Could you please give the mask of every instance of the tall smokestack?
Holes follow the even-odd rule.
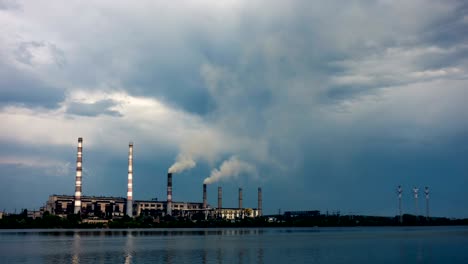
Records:
[[[218,187],[218,209],[221,209],[222,207],[222,187]]]
[[[133,217],[133,188],[132,184],[133,176],[133,144],[131,141],[129,144],[128,169],[128,184],[127,197],[126,214],[131,217]]]
[[[74,214],[77,214],[81,212],[81,204],[82,184],[82,144],[83,140],[80,136],[80,138],[78,138],[77,161],[76,172],[75,191],[74,212]]]
[[[167,215],[172,215],[172,173],[168,173],[167,178]]]
[[[207,207],[207,185],[205,184],[203,184],[203,209],[206,209]]]
[[[258,191],[258,216],[262,216],[262,190],[259,186]]]
[[[239,203],[238,208],[241,209],[242,209],[243,205],[243,201],[242,192],[243,191],[242,188],[239,188],[239,195],[238,200],[239,198],[238,205]]]

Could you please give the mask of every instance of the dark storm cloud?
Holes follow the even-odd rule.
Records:
[[[100,2],[91,7],[87,4],[67,3],[66,8],[48,9],[44,16],[39,15],[40,6],[25,6],[26,16],[40,25],[32,32],[44,27],[44,36],[58,35],[60,42],[36,41],[37,36],[26,38],[13,52],[14,59],[26,66],[40,70],[39,63],[48,63],[61,70],[57,75],[39,71],[41,80],[61,80],[72,95],[75,89],[91,95],[94,91],[120,89],[129,95],[165,103],[184,114],[194,112],[187,127],[215,128],[226,137],[221,140],[211,138],[202,144],[202,154],[219,140],[221,146],[213,161],[198,163],[195,169],[174,177],[174,195],[188,200],[200,199],[199,191],[194,189],[224,158],[237,154],[256,165],[260,176],[225,183],[228,191],[236,185],[264,187],[266,212],[276,212],[277,208],[290,209],[353,210],[368,214],[394,214],[394,187],[401,183],[407,190],[414,185],[428,185],[448,202],[435,201],[434,214],[462,215],[463,203],[453,206],[455,200],[467,202],[461,186],[468,170],[465,164],[466,146],[466,97],[467,51],[466,44],[468,13],[464,1],[326,1],[318,2],[305,0],[283,3],[233,1],[236,5],[197,2],[186,9],[164,4],[144,6],[121,2]],[[68,125],[68,131],[80,130],[83,122],[93,120],[99,123],[100,134],[118,134],[116,127],[126,127],[126,134],[114,136],[118,142],[134,136],[139,154],[135,159],[135,193],[144,199],[155,196],[164,197],[164,175],[180,148],[194,137],[183,128],[174,133],[173,127],[188,120],[174,115],[166,118],[167,109],[161,106],[151,111],[136,111],[127,119],[139,121],[126,125],[126,118],[112,119],[114,126],[101,121],[105,115],[122,116],[116,101],[101,98],[96,103],[81,103],[65,99],[66,114],[92,117]],[[85,179],[84,193],[125,195],[127,146],[115,151],[99,141],[93,148],[101,148],[100,152],[89,152],[84,163],[90,174]],[[27,103],[35,98],[36,105],[63,102],[63,93],[37,84],[42,82],[5,66],[0,84],[22,82],[29,85],[10,85],[11,102]],[[150,127],[148,131],[163,132],[185,142],[161,149],[162,139],[139,132],[139,127]],[[22,168],[7,167],[12,175],[37,175]],[[80,20],[70,20],[69,9],[80,12]],[[9,147],[10,152],[23,156],[28,150]],[[75,147],[70,147],[68,160],[74,161]],[[73,174],[66,187],[70,194],[73,189]],[[170,121],[159,123],[147,122],[162,117]],[[40,87],[37,95],[33,88],[22,91],[18,87]],[[451,184],[457,184],[456,190],[452,193]]]
[[[101,115],[122,116],[120,112],[110,108],[117,106],[119,104],[111,99],[102,100],[94,103],[86,103],[72,102],[67,105],[66,113],[69,114],[76,115],[93,117]]]
[[[421,44],[428,43],[432,43],[442,47],[449,47],[456,43],[466,43],[468,36],[468,21],[467,17],[468,11],[468,3],[465,1],[448,1],[448,3],[457,7],[455,11],[446,16],[441,17],[440,19],[436,20],[429,24],[421,34],[419,40]]]
[[[9,65],[0,62],[0,106],[13,105],[23,105],[29,107],[36,107],[57,108],[59,103],[64,100],[65,95],[63,90],[46,83],[42,80],[32,74],[17,69]]]
[[[21,6],[17,1],[13,0],[0,0],[0,10],[10,10],[19,9]]]
[[[209,113],[214,107],[214,103],[206,90],[203,82],[200,77],[198,68],[194,65],[189,68],[180,67],[172,68],[161,65],[156,60],[143,64],[137,68],[141,69],[127,77],[123,82],[128,91],[137,96],[147,96],[160,98],[168,103],[186,111],[202,115]]]

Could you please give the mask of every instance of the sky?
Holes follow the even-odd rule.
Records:
[[[393,216],[398,213],[397,186],[403,187],[403,211],[410,214],[416,211],[411,191],[412,187],[430,187],[430,215],[468,218],[468,4],[462,0],[397,0],[309,1],[234,0],[124,1],[0,0],[0,210],[36,209],[45,204],[50,194],[74,194],[77,138],[83,136],[83,195],[126,196],[128,144],[134,142],[134,199],[165,199],[167,169],[174,169],[174,201],[202,201],[202,182],[208,183],[208,203],[216,206],[218,185],[223,187],[223,206],[237,207],[237,189],[243,187],[244,207],[257,207],[257,188],[262,186],[264,214],[290,210],[315,210],[353,214]],[[425,211],[424,196],[420,190],[419,214]]]

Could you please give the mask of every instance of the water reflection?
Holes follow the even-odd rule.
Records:
[[[107,237],[120,236],[126,236],[127,234],[131,234],[136,237],[139,236],[183,236],[192,235],[197,236],[204,235],[231,236],[254,235],[260,235],[267,231],[263,229],[239,229],[235,228],[221,229],[213,228],[211,229],[135,229],[131,230],[125,229],[72,229],[52,230],[48,229],[24,230],[10,230],[2,231],[0,234],[6,234],[20,236],[28,236],[32,235],[61,237],[62,236],[74,236],[78,233],[81,236]],[[291,232],[290,230],[286,232]]]
[[[206,264],[207,262],[207,252],[206,248],[203,248],[202,253],[202,264]]]
[[[218,248],[217,251],[217,256],[216,254],[217,258],[215,259],[217,259],[217,263],[220,264],[224,263],[223,262],[223,255],[222,248]]]
[[[169,239],[165,239],[165,248],[163,260],[165,264],[170,264],[174,263],[175,253],[174,249],[177,247],[173,244],[174,242],[174,241]],[[182,242],[181,240],[180,242]]]
[[[264,263],[264,250],[262,244],[259,248],[258,246],[257,253],[257,263],[262,264]]]
[[[72,248],[72,256],[71,263],[74,264],[79,264],[80,262],[80,248],[81,238],[79,233],[75,233],[73,237]]]
[[[129,264],[132,263],[132,258],[134,253],[133,236],[129,231],[126,236],[126,242],[124,250],[125,254],[125,264]]]
[[[450,259],[450,263],[466,263],[464,254],[468,249],[468,229],[435,228],[431,230],[417,229],[319,229],[246,229],[158,229],[86,230],[29,231],[19,230],[0,231],[0,262],[7,263],[143,263],[274,263],[278,262],[319,263],[437,263],[437,260]]]

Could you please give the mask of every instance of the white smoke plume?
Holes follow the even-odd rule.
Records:
[[[240,173],[256,174],[256,168],[250,164],[246,162],[240,160],[235,156],[231,156],[230,158],[222,163],[219,169],[213,169],[209,177],[204,180],[204,184],[210,184],[218,181],[222,179],[231,178],[236,178]]]
[[[185,170],[190,169],[196,166],[196,163],[192,156],[188,154],[184,154],[182,153],[177,156],[176,161],[169,169],[168,172],[171,173],[179,173]]]

